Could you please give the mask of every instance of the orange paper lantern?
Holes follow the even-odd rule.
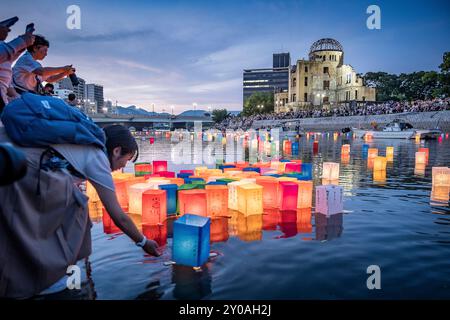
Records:
[[[191,190],[179,190],[178,197],[179,195],[179,205],[180,215],[184,215],[185,213],[202,216],[207,216],[207,203],[206,190],[200,189],[193,189]]]
[[[207,196],[207,215],[211,217],[216,216],[226,216],[228,212],[228,187],[225,185],[206,185],[205,188]]]
[[[148,190],[142,193],[142,223],[151,225],[161,223],[166,220],[167,216],[167,209],[166,190]]]

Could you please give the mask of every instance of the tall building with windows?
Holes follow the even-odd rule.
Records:
[[[104,102],[103,87],[103,86],[96,84],[87,84],[86,87],[86,99],[87,99],[92,102],[93,101],[97,102],[96,103],[97,111],[99,113],[103,113]]]
[[[243,73],[243,97],[244,103],[253,93],[261,92],[273,94],[277,92],[287,92],[289,85],[289,75],[290,57],[289,53],[277,53],[273,55],[273,64],[272,68],[256,69],[245,69]]]
[[[79,77],[78,78],[79,83],[77,86],[73,87],[73,91],[77,98],[77,99],[81,100],[86,98],[86,85],[85,80]]]
[[[310,49],[308,60],[302,59],[298,60],[295,66],[291,69],[290,76],[290,84],[287,96],[286,93],[276,93],[274,97],[276,112],[283,112],[313,106],[331,106],[339,104],[347,104],[352,105],[376,100],[376,95],[375,88],[371,88],[364,85],[364,81],[356,72],[351,65],[344,64],[344,51],[342,45],[336,40],[329,38],[325,38],[314,42]]]

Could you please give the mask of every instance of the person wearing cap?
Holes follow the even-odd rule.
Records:
[[[12,64],[28,46],[34,42],[34,36],[30,33],[26,33],[9,42],[5,42],[6,39],[11,29],[7,26],[0,24],[0,114],[7,103],[17,95],[17,94],[11,85],[12,75]]]

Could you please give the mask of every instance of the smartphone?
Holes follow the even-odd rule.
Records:
[[[35,30],[34,27],[34,23],[31,23],[26,26],[26,31],[24,32],[32,34]]]
[[[19,19],[17,16],[11,18],[0,22],[0,25],[4,26],[9,28],[10,27],[16,23]]]

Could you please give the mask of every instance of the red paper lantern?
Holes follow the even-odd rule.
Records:
[[[167,171],[167,161],[162,160],[160,161],[154,160],[153,163],[153,167],[154,171],[152,172],[157,173],[159,173],[161,171]]]
[[[166,190],[148,190],[142,193],[142,223],[151,225],[161,223],[166,220],[167,216],[167,209]]]
[[[174,178],[175,176],[175,172],[167,171],[159,171],[158,173],[161,177],[170,178]]]
[[[104,231],[104,233],[108,234],[112,234],[121,232],[120,228],[117,227],[104,207],[103,209],[102,207],[102,219]]]
[[[186,213],[202,216],[207,216],[207,197],[206,190],[200,189],[193,189],[191,190],[180,190],[178,194],[179,198],[179,207],[180,215],[184,215]]]
[[[294,182],[285,181],[281,181],[280,183],[279,181],[279,206],[280,210],[294,210],[294,212],[297,208],[298,194],[298,184]]]
[[[157,242],[159,246],[163,246],[166,245],[167,241],[167,225],[165,222],[161,224],[152,225],[144,224],[142,226],[142,231],[145,237],[146,237],[151,240],[153,240]]]

